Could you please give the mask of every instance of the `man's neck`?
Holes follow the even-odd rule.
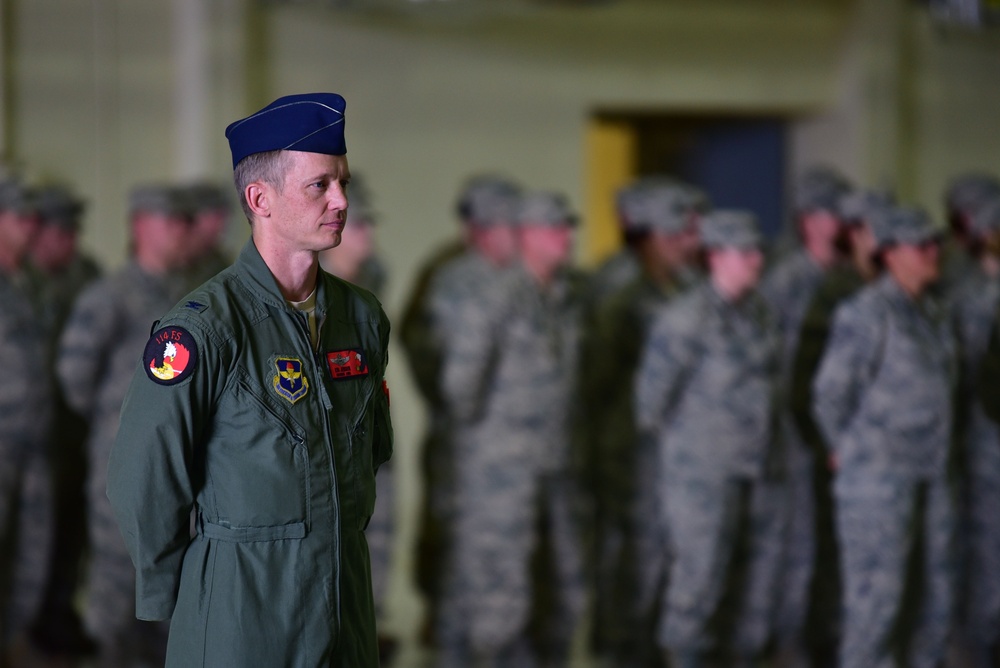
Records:
[[[810,258],[823,270],[829,269],[833,266],[837,259],[837,253],[832,243],[815,241],[814,242],[805,244],[805,249]]]
[[[893,278],[897,284],[906,295],[915,301],[919,300],[925,292],[927,286],[926,282],[917,280],[906,274],[899,272],[894,272],[890,270]]]
[[[522,262],[527,272],[535,281],[538,285],[544,288],[551,283],[555,272],[554,268],[548,266],[543,263],[534,260],[528,256],[522,257]]]
[[[298,302],[305,301],[316,288],[319,265],[317,252],[309,251],[281,252],[258,243],[258,251],[274,278],[284,298],[289,301]]]
[[[732,303],[737,302],[750,292],[751,287],[744,284],[725,280],[717,275],[710,276],[710,282],[717,294],[722,297],[725,302]]]
[[[1000,258],[988,252],[983,254],[980,260],[980,267],[985,275],[991,278],[995,278],[1000,276]]]

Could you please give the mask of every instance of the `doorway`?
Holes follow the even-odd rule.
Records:
[[[595,264],[621,245],[613,199],[617,190],[637,177],[652,174],[668,174],[698,186],[708,194],[714,208],[732,208],[749,209],[757,215],[765,238],[775,239],[785,228],[787,145],[787,119],[775,116],[753,116],[728,114],[662,113],[606,111],[594,114],[588,126],[587,143],[587,213],[584,234],[584,264]]]

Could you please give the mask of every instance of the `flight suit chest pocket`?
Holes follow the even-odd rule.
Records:
[[[309,456],[304,429],[281,403],[241,368],[219,405],[217,426],[205,454],[209,505],[205,510],[213,513],[213,522],[236,528],[275,526],[309,521]]]
[[[340,425],[337,431],[347,438],[339,443],[341,448],[334,457],[343,464],[347,458],[345,473],[349,471],[350,483],[358,511],[359,529],[364,527],[373,511],[375,502],[373,441],[374,427],[372,401],[378,376],[370,365],[377,364],[365,349],[361,346],[327,351],[324,355],[328,375],[327,380],[331,402],[330,423]]]

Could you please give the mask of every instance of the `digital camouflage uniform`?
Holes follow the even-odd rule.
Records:
[[[786,403],[780,410],[780,427],[785,456],[789,499],[787,537],[783,558],[779,604],[777,612],[776,631],[780,639],[787,642],[801,641],[810,603],[810,590],[816,557],[816,501],[814,481],[815,455],[799,432],[791,411],[791,406]],[[780,336],[782,397],[789,398],[796,352],[800,344],[804,317],[825,273],[805,249],[799,249],[784,259],[767,274],[761,284],[760,292],[771,308]]]
[[[835,310],[844,301],[863,287],[865,281],[853,266],[842,265],[827,271],[814,293],[802,321],[802,327],[792,366],[788,401],[797,431],[814,460],[815,522],[816,557],[812,582],[809,590],[810,602],[807,620],[806,640],[817,666],[832,666],[840,633],[840,594],[839,565],[831,471],[829,467],[829,449],[813,417],[813,392],[812,383],[825,351]]]
[[[77,254],[68,266],[56,273],[38,274],[36,301],[45,331],[46,346],[45,359],[54,393],[52,429],[49,450],[50,469],[53,477],[55,522],[52,561],[41,612],[32,633],[43,647],[66,649],[77,643],[82,626],[76,604],[87,548],[87,506],[85,490],[87,465],[86,447],[87,420],[70,407],[63,395],[56,373],[59,340],[76,298],[85,288],[100,276],[100,269],[90,258]]]
[[[710,279],[669,304],[653,322],[641,359],[634,388],[637,425],[648,438],[654,438],[658,452],[658,518],[666,527],[672,559],[659,629],[660,644],[669,650],[674,666],[695,667],[714,657],[726,665],[740,665],[758,657],[769,637],[776,598],[775,586],[784,529],[776,422],[778,404],[779,340],[766,304],[750,284],[739,298],[723,299]],[[717,211],[706,216],[699,229],[703,247],[759,252],[761,238],[754,216],[745,212]]]
[[[943,659],[953,603],[953,532],[955,516],[947,468],[952,435],[952,406],[957,370],[955,341],[947,314],[926,297],[917,302],[906,295],[888,274],[865,288],[837,309],[824,356],[813,385],[814,416],[839,463],[834,488],[837,505],[837,526],[841,552],[844,619],[839,661],[844,668],[907,666],[931,668]]]
[[[472,176],[463,185],[456,204],[456,212],[463,228],[463,238],[448,243],[437,250],[420,269],[399,326],[400,336],[412,376],[427,408],[427,424],[421,446],[420,470],[423,486],[416,550],[416,584],[427,604],[423,632],[425,642],[433,645],[438,640],[434,636],[442,627],[439,612],[444,594],[446,559],[454,529],[454,457],[449,423],[440,378],[444,342],[449,334],[446,327],[441,327],[440,316],[435,310],[443,294],[445,303],[456,295],[451,286],[452,281],[472,281],[473,291],[483,288],[492,281],[493,260],[503,263],[503,258],[487,259],[488,250],[477,247],[476,236],[479,231],[511,224],[515,207],[520,196],[520,187],[505,177],[486,174]]]
[[[601,433],[590,434],[596,441],[596,467],[603,479],[593,492],[597,497],[599,530],[594,579],[597,590],[594,625],[599,627],[602,640],[617,665],[647,666],[657,659],[649,653],[657,646],[652,643],[660,593],[664,585],[668,560],[666,538],[659,523],[650,521],[656,514],[656,447],[649,439],[641,440],[636,426],[632,388],[646,336],[657,313],[677,295],[681,288],[678,284],[660,285],[641,276],[607,301],[596,319],[596,336],[580,365],[603,400],[597,425]]]
[[[4,381],[0,385],[0,484],[0,595],[0,651],[6,651],[14,637],[24,632],[38,610],[48,573],[53,527],[53,500],[47,452],[53,395],[45,357],[45,339],[37,315],[27,297],[9,276],[0,271],[0,366],[4,371]]]
[[[671,303],[653,323],[636,379],[635,397],[638,425],[657,439],[660,515],[665,518],[673,559],[658,638],[676,657],[691,658],[719,652],[746,660],[761,652],[770,632],[783,532],[781,482],[775,479],[778,340],[765,303],[757,294],[750,294],[737,303],[726,302],[707,282]]]
[[[989,342],[991,329],[1000,303],[1000,277],[979,266],[970,271],[965,281],[953,291],[951,302],[963,368],[960,403],[962,410],[959,508],[960,516],[959,533],[961,562],[959,587],[958,640],[964,644],[972,668],[987,668],[992,665],[990,655],[1000,640],[1000,516],[995,510],[1000,507],[1000,426],[986,415],[979,399],[979,370]],[[994,244],[1000,223],[1000,193],[996,198],[976,212],[971,221],[971,232],[984,244]],[[983,261],[995,264],[997,257],[986,255]],[[996,249],[986,249],[984,253],[994,253]]]
[[[85,487],[88,516],[90,555],[87,563],[85,623],[111,664],[119,659],[124,662],[143,656],[142,637],[159,633],[160,650],[165,639],[165,629],[151,629],[149,624],[135,621],[135,573],[106,494],[108,460],[119,426],[119,413],[138,359],[155,321],[170,309],[181,294],[182,282],[178,277],[158,277],[145,272],[134,262],[129,262],[120,270],[91,284],[79,297],[68,319],[60,341],[56,368],[63,394],[69,406],[88,421],[89,429],[86,446],[88,476]]]
[[[978,399],[978,371],[988,343],[991,329],[1000,303],[1000,281],[995,277],[989,277],[980,271],[969,277],[955,295],[955,319],[964,370],[962,404],[965,415],[963,422],[960,470],[962,483],[959,496],[961,517],[960,532],[962,556],[959,622],[964,638],[978,658],[977,668],[991,665],[985,658],[1000,639],[1000,513],[996,513],[1000,505],[1000,426],[986,416]]]
[[[656,510],[655,444],[638,437],[632,393],[634,377],[649,328],[657,312],[675,296],[695,282],[690,244],[695,240],[699,198],[691,187],[680,182],[644,179],[619,195],[619,208],[629,220],[636,257],[640,259],[640,274],[618,291],[603,299],[589,325],[581,366],[581,381],[586,399],[586,431],[593,474],[594,538],[594,645],[614,666],[656,666],[661,654],[654,637],[668,556],[660,525],[650,521]]]
[[[436,292],[434,308],[438,324],[447,331],[441,383],[454,433],[454,531],[442,612],[442,665],[468,666],[481,659],[490,665],[531,666],[540,658],[559,666],[568,656],[569,642],[583,604],[581,551],[577,542],[574,506],[575,495],[569,437],[576,356],[578,316],[572,287],[561,282],[543,293],[520,266],[499,273],[481,269],[477,279],[470,270],[459,283],[442,272],[441,281],[451,289]],[[539,578],[544,576],[547,586],[539,590]],[[534,562],[538,554],[549,558]]]
[[[653,477],[643,458],[651,455],[652,448],[639,446],[631,400],[632,379],[652,311],[681,289],[697,282],[696,270],[677,252],[680,237],[693,234],[697,216],[708,204],[703,193],[690,185],[665,176],[642,176],[617,192],[616,205],[626,246],[606,259],[586,280],[580,377],[584,417],[578,427],[578,440],[583,453],[582,473],[589,496],[587,508],[591,515],[584,537],[593,592],[594,619],[589,640],[593,651],[615,665],[636,663],[646,666],[659,658],[653,637],[657,590],[664,576],[664,555],[655,524],[648,523]],[[652,245],[646,261],[664,264],[668,261],[662,254],[664,237],[673,237],[677,266],[644,267],[640,256],[648,244]],[[647,274],[647,269],[664,272],[672,277],[663,285],[655,285]]]
[[[437,625],[437,612],[442,589],[444,554],[447,547],[451,501],[450,476],[451,458],[448,446],[446,423],[440,389],[440,346],[433,329],[430,301],[430,290],[439,272],[464,253],[464,245],[457,241],[444,248],[426,263],[414,281],[414,287],[399,323],[399,337],[411,375],[427,409],[427,425],[421,441],[420,471],[423,488],[416,542],[415,584],[424,597],[427,607],[427,632],[433,632]]]

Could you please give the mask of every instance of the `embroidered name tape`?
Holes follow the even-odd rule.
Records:
[[[367,376],[369,371],[363,350],[358,349],[345,350],[330,352],[327,353],[327,360],[331,375],[334,380],[342,380]]]
[[[157,384],[168,385],[179,383],[192,374],[197,365],[197,347],[193,337],[184,327],[168,326],[159,329],[152,334],[146,345],[143,357],[144,367],[148,377]]]

